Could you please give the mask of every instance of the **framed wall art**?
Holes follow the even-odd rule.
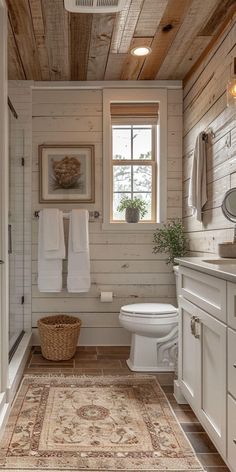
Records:
[[[94,163],[94,145],[80,144],[70,144],[66,145],[58,144],[44,144],[39,146],[39,164],[40,194],[39,199],[41,203],[90,203],[94,202],[95,186]]]

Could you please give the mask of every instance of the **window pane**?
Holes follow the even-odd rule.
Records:
[[[143,165],[138,166],[134,165],[136,166],[133,166],[133,189],[136,193],[137,191],[144,192],[151,192],[152,190],[152,166],[141,166]]]
[[[113,166],[113,191],[118,192],[126,191],[130,192],[131,190],[131,166],[123,166],[117,165],[119,166]]]
[[[133,159],[152,159],[152,128],[150,125],[149,129],[147,126],[144,130],[139,127],[133,127]]]
[[[150,193],[134,193],[133,196],[136,197],[137,197],[145,201],[147,205],[146,210],[147,208],[147,212],[145,215],[142,219],[143,220],[151,220],[152,218],[152,194]]]
[[[112,126],[112,139],[113,149],[112,156],[113,154],[113,159],[131,159],[131,130],[129,126],[127,129]]]
[[[125,209],[123,212],[119,212],[117,209],[121,201],[121,200],[124,196],[128,196],[128,198],[131,198],[131,194],[129,193],[114,193],[113,196],[113,220],[125,221]]]

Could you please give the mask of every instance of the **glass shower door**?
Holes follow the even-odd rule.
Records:
[[[9,252],[9,342],[10,356],[13,354],[24,332],[24,168],[22,160],[24,153],[24,139],[23,130],[19,127],[17,118],[9,111],[9,224],[8,228],[9,244],[8,248]]]

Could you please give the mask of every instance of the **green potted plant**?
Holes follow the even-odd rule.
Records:
[[[119,206],[117,208],[119,212],[123,212],[125,209],[125,216],[126,222],[131,223],[135,223],[139,222],[140,218],[143,218],[147,212],[147,206],[146,202],[141,199],[137,197],[135,197],[131,199],[126,196],[124,196],[121,201]]]
[[[165,224],[164,224],[162,228],[158,228],[154,233],[154,241],[155,245],[153,248],[153,253],[164,253],[168,255],[167,264],[174,263],[174,259],[177,257],[183,257],[187,252],[187,242],[185,237],[184,230],[181,220],[173,220]]]

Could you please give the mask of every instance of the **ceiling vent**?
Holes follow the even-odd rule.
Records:
[[[120,12],[124,8],[126,0],[64,0],[65,9],[70,12],[77,13],[113,13]]]

